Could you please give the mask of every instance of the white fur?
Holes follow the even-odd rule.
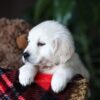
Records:
[[[20,68],[19,71],[19,82],[23,85],[25,86],[33,82],[34,81],[33,79],[38,71],[42,72],[43,73],[48,73],[53,74],[53,75],[51,83],[51,87],[54,92],[57,93],[61,91],[65,88],[67,84],[76,74],[80,74],[84,77],[88,79],[89,79],[89,76],[87,71],[80,60],[77,53],[75,51],[73,39],[69,31],[62,25],[57,22],[53,21],[46,21],[42,23],[41,23],[35,27],[29,32],[28,41],[29,42],[24,52],[28,52],[30,55],[30,56],[27,61],[23,58],[24,63],[25,61],[25,65]],[[44,46],[37,46],[38,42],[46,43],[45,44]],[[46,66],[48,67],[43,67]]]
[[[37,71],[34,66],[27,62],[28,63],[24,63],[26,64],[22,66],[19,70],[20,73],[19,78],[19,82],[24,86],[25,86],[32,83],[34,80],[35,74],[36,76]]]

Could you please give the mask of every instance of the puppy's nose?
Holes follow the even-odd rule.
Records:
[[[24,52],[23,55],[26,60],[30,55],[28,52]]]

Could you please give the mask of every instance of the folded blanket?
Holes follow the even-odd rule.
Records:
[[[86,89],[87,89],[86,84],[87,84],[86,81],[81,82],[81,84],[85,86],[84,87],[82,86],[82,89],[79,90],[79,86],[77,85],[80,84],[76,82],[76,80],[78,81],[83,80],[83,78],[79,76],[76,76],[75,79],[72,80],[63,91],[57,94],[53,92],[50,86],[50,82],[52,77],[52,75],[46,74],[37,74],[36,79],[35,77],[35,82],[28,86],[24,87],[19,83],[18,77],[19,71],[17,70],[8,70],[0,68],[0,100],[79,100],[84,100],[84,98],[86,94]],[[77,93],[77,95],[75,95],[75,96],[71,97],[71,95],[73,92],[73,91]],[[85,92],[82,94],[78,94],[77,92],[81,91],[81,93],[83,89]],[[78,95],[78,98],[80,97],[81,97],[81,99],[77,99],[77,98],[75,99]],[[75,89],[76,87],[76,90],[73,90]],[[77,91],[78,88],[79,91]],[[74,99],[71,99],[72,98],[73,98],[74,97]]]

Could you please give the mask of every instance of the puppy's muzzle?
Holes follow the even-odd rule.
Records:
[[[27,58],[31,55],[27,52],[24,52],[23,55],[24,58],[27,59],[29,59]]]

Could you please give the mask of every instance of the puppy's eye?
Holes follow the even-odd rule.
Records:
[[[38,42],[37,45],[38,46],[44,46],[46,44],[42,42]]]

